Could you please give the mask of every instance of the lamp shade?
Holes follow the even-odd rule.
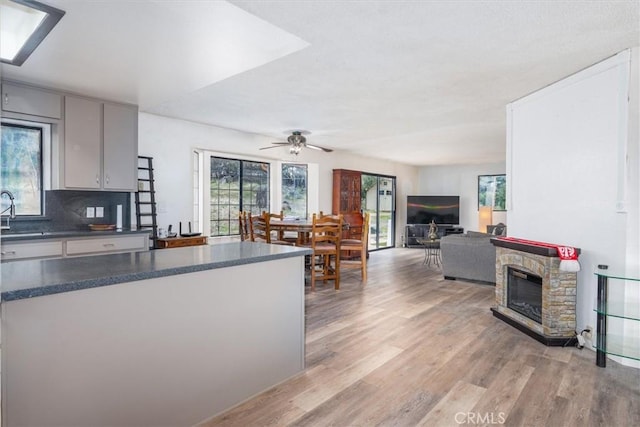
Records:
[[[490,206],[483,206],[479,208],[479,232],[487,232],[487,225],[491,225],[493,221],[492,214],[494,209]]]

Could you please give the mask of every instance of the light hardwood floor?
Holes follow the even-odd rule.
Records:
[[[494,296],[494,286],[460,281],[445,281],[439,269],[422,265],[423,250],[398,248],[371,253],[368,284],[362,286],[357,270],[348,270],[342,275],[341,290],[335,291],[331,282],[306,295],[306,368],[305,372],[206,422],[202,426],[445,426],[472,425],[541,426],[640,426],[640,370],[619,365],[609,360],[606,369],[595,366],[595,352],[586,349],[547,347],[492,316],[490,309]]]

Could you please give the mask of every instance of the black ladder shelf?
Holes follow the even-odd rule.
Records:
[[[157,248],[158,229],[157,222],[157,211],[155,197],[154,176],[152,162],[153,158],[145,156],[138,156],[138,190],[135,194],[136,213],[137,225],[138,230],[151,230],[150,237],[150,248],[153,249]]]

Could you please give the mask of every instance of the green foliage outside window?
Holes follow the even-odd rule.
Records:
[[[282,164],[282,211],[287,216],[294,216],[302,218],[307,218],[308,214],[307,191],[307,165],[293,164]]]
[[[493,211],[502,211],[506,210],[506,175],[480,175],[478,178],[478,207],[489,206],[493,207]]]
[[[210,196],[211,236],[226,236],[239,234],[239,214],[241,210],[249,212],[254,215],[269,210],[269,164],[265,163],[215,157],[211,157]]]
[[[28,215],[42,215],[42,129],[37,127],[31,127],[6,123],[1,125],[0,164],[0,176],[1,188],[9,191],[15,196],[16,214],[21,216]],[[8,207],[8,199],[3,196],[1,211]]]

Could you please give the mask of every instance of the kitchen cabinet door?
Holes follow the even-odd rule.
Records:
[[[101,163],[102,125],[102,103],[94,100],[69,96],[65,96],[65,128],[64,151],[64,184],[65,188],[101,189],[102,185],[101,179],[102,175]]]
[[[1,244],[0,259],[1,257],[2,262],[13,260],[40,258],[59,258],[63,256],[63,243],[59,240],[54,240],[52,241],[28,241],[4,243]]]
[[[103,189],[126,191],[136,191],[137,183],[137,145],[138,113],[137,108],[125,105],[105,103],[103,113],[103,127],[104,131],[103,152]]]
[[[66,245],[66,257],[95,254],[123,252],[148,251],[148,234],[144,233],[137,235],[131,235],[115,236],[94,238],[72,239],[67,240]]]
[[[28,86],[18,85],[10,83],[2,83],[2,111],[12,112],[42,117],[58,119],[62,118],[62,97],[60,94]]]

